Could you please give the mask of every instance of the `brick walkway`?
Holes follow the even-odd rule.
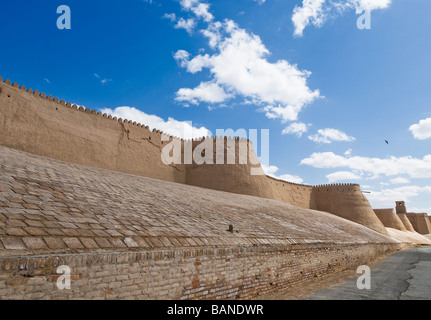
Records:
[[[0,147],[0,256],[45,253],[58,253],[137,250],[159,248],[278,244],[325,242],[337,243],[368,242],[392,242],[387,238],[369,229],[329,214],[299,208],[282,202],[221,192],[72,164],[32,155],[4,147]],[[233,232],[226,231],[233,224]]]

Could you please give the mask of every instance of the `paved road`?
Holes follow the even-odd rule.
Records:
[[[431,247],[426,247],[410,248],[396,253],[376,264],[371,267],[371,289],[358,290],[357,285],[357,276],[347,278],[341,283],[332,287],[315,291],[312,295],[305,298],[312,300],[360,300],[364,299],[381,300],[407,300],[412,299],[431,300]]]

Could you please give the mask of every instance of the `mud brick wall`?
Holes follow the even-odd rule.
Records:
[[[248,299],[305,282],[314,278],[368,263],[383,254],[392,252],[399,249],[399,244],[304,244],[298,245],[209,248],[130,252],[76,254],[53,256],[31,256],[0,258],[0,299],[211,299]],[[56,283],[60,275],[55,272],[60,265],[68,265],[71,269],[71,290],[58,290]]]
[[[239,155],[240,146],[245,144],[248,150],[252,146],[247,139],[241,139],[237,137],[226,137],[222,139],[224,144],[221,150],[225,150],[230,143],[235,147],[235,164],[218,165],[214,164],[187,164],[185,146],[191,145],[194,151],[204,141],[211,145],[213,152],[217,151],[217,143],[214,137],[202,137],[203,140],[184,140],[164,134],[160,131],[130,120],[123,119],[72,104],[33,89],[22,86],[0,78],[0,145],[59,160],[89,166],[206,188],[282,201],[303,208],[326,211],[366,226],[388,236],[385,228],[373,211],[369,203],[360,191],[359,185],[336,184],[313,187],[274,179],[265,175],[251,175],[251,169],[257,169],[251,158],[257,159],[254,147],[245,164],[240,164]],[[180,142],[183,164],[165,165],[162,161],[162,150],[172,141]],[[226,154],[221,153],[222,157],[228,158]],[[359,191],[355,193],[349,189]]]

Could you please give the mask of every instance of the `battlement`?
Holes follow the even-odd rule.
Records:
[[[378,212],[387,213],[389,214],[394,212],[394,209],[392,208],[381,208],[379,209],[373,209],[373,210]]]
[[[349,183],[338,183],[334,184],[331,184],[317,185],[312,188],[316,189],[319,193],[319,191],[329,191],[361,191],[360,186],[359,184]]]
[[[290,185],[293,186],[300,187],[313,188],[313,186],[311,185],[301,184],[288,181],[279,179],[269,176],[266,177],[272,181],[279,183],[285,184],[285,183]]]
[[[402,231],[407,231],[405,225],[398,215],[396,214],[394,209],[392,208],[387,208],[383,209],[374,209],[374,212],[385,227],[395,229]]]
[[[161,136],[163,135],[168,136],[170,140],[177,139],[184,141],[184,140],[178,137],[172,136],[174,135],[167,134],[162,131],[155,128],[151,131],[148,125],[142,124],[131,120],[119,118],[105,113],[99,112],[93,109],[88,108],[67,102],[56,97],[54,97],[43,92],[40,92],[31,88],[26,89],[24,85],[19,86],[17,82],[11,84],[11,80],[7,79],[3,81],[3,79],[0,75],[0,81],[7,85],[17,88],[27,93],[41,98],[45,100],[54,102],[60,106],[70,108],[79,111],[94,115],[108,120],[116,121],[120,123],[127,124],[140,128],[145,129],[153,133],[155,133]]]

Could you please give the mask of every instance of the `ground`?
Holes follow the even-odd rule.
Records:
[[[262,297],[261,299],[288,300],[295,299],[318,300],[410,300],[412,299],[427,300],[431,299],[431,246],[424,246],[422,247],[414,247],[403,250],[384,258],[371,266],[371,290],[365,289],[359,290],[356,285],[359,274],[356,274],[356,270],[350,270],[329,276],[321,281],[294,288],[287,291]]]

